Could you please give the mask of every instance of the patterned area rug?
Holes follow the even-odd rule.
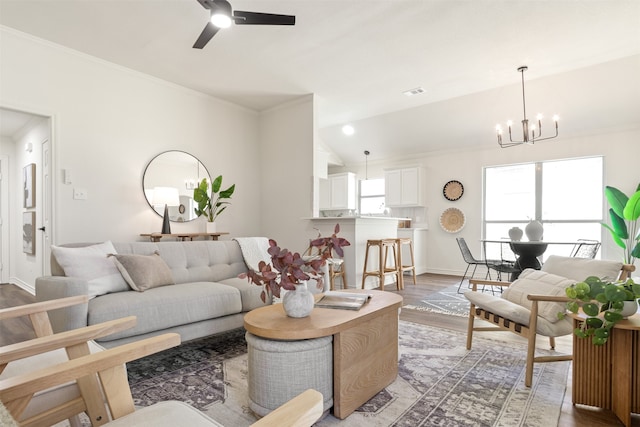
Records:
[[[402,308],[441,314],[445,314],[462,317],[467,317],[469,312],[469,303],[462,293],[458,293],[458,284],[448,287],[438,292],[431,294],[426,297],[417,305],[406,305]],[[459,290],[462,292],[468,290],[466,281]]]
[[[315,425],[319,427],[332,426],[358,427],[363,426],[516,426],[546,427],[557,425],[566,386],[569,362],[538,364],[535,368],[532,388],[524,387],[524,366],[527,348],[521,343],[507,343],[475,337],[472,351],[467,351],[465,347],[466,334],[400,321],[400,358],[398,379],[344,420],[338,420],[329,414]],[[184,401],[203,411],[227,427],[246,427],[257,420],[248,408],[246,344],[243,337],[244,330],[197,341],[127,364],[135,405],[146,406],[157,401],[173,399]]]

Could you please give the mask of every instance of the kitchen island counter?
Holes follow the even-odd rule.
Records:
[[[346,271],[348,288],[361,288],[367,239],[398,238],[398,222],[409,218],[386,217],[380,216],[344,216],[342,217],[318,217],[308,218],[312,236],[314,228],[316,235],[319,231],[322,236],[328,236],[332,234],[336,223],[340,225],[340,231],[339,236],[348,240],[352,244],[344,249],[344,260]],[[368,290],[379,287],[376,277],[368,277],[365,286]],[[376,255],[369,257],[369,269],[373,269],[372,259],[377,260]],[[389,275],[386,279],[386,284],[394,283],[394,277]],[[338,279],[337,288],[341,286]]]

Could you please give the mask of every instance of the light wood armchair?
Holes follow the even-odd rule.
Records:
[[[88,354],[104,350],[92,340],[133,327],[137,319],[132,316],[57,334],[53,333],[47,312],[57,309],[87,302],[87,296],[72,297],[8,308],[0,309],[0,321],[25,316],[29,317],[38,338],[0,347],[0,382],[17,376]],[[33,399],[32,405],[22,408],[26,415],[45,410],[49,410],[58,402],[68,400],[80,394],[82,388],[93,388],[92,378],[84,378],[76,382],[65,383],[58,387],[41,389]],[[53,424],[68,418],[72,426],[79,425],[79,420],[73,416],[77,413],[63,408],[48,416]],[[98,396],[89,403],[89,411],[97,416],[105,412],[102,397]],[[30,425],[41,425],[36,422]]]
[[[525,377],[525,386],[530,387],[532,383],[534,363],[540,363],[572,360],[573,356],[569,354],[564,354],[549,356],[536,356],[535,352],[537,335],[548,336],[551,349],[555,349],[555,337],[570,335],[573,331],[571,320],[567,319],[554,322],[540,316],[541,304],[546,303],[558,303],[558,311],[564,310],[563,305],[569,299],[563,295],[550,295],[530,294],[526,295],[529,307],[519,305],[498,296],[486,295],[478,291],[478,286],[496,286],[507,289],[512,283],[488,280],[470,279],[472,288],[464,294],[470,302],[467,337],[467,349],[471,350],[474,331],[507,331],[527,339],[527,355]],[[621,264],[618,280],[626,280],[635,269],[633,265]],[[475,319],[490,323],[491,325],[476,326]],[[598,264],[599,260],[589,260],[591,267]],[[560,276],[560,272],[550,271],[548,272]],[[578,277],[580,273],[565,274]],[[574,279],[573,282],[584,280],[587,276],[580,279]],[[576,266],[583,262],[578,260]],[[555,257],[559,259],[564,257]]]
[[[168,333],[77,358],[61,364],[9,379],[0,382],[0,399],[15,419],[21,419],[23,409],[34,394],[40,390],[70,381],[88,377],[100,378],[93,383],[95,388],[82,391],[82,396],[63,404],[66,408],[72,408],[79,412],[86,411],[88,401],[103,395],[108,405],[109,414],[91,419],[93,426],[106,425],[117,427],[144,425],[153,425],[154,427],[183,425],[196,426],[222,426],[199,411],[181,402],[171,401],[158,403],[135,411],[134,405],[127,378],[125,363],[181,344],[179,334]],[[314,390],[307,390],[255,423],[254,427],[307,427],[316,422],[323,413],[323,399],[321,394]],[[47,418],[49,414],[45,413],[39,417],[40,425],[50,425]],[[19,425],[29,425],[29,420],[23,421]]]

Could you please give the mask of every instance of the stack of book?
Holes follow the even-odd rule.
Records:
[[[372,295],[367,293],[359,293],[335,291],[328,291],[315,303],[315,307],[324,308],[346,309],[351,310],[358,310],[371,299]]]

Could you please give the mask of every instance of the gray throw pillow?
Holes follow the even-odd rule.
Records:
[[[133,289],[140,292],[156,287],[175,284],[171,271],[157,251],[151,255],[142,255],[132,254],[128,255],[110,254],[117,268],[121,273],[124,279],[129,285]]]

